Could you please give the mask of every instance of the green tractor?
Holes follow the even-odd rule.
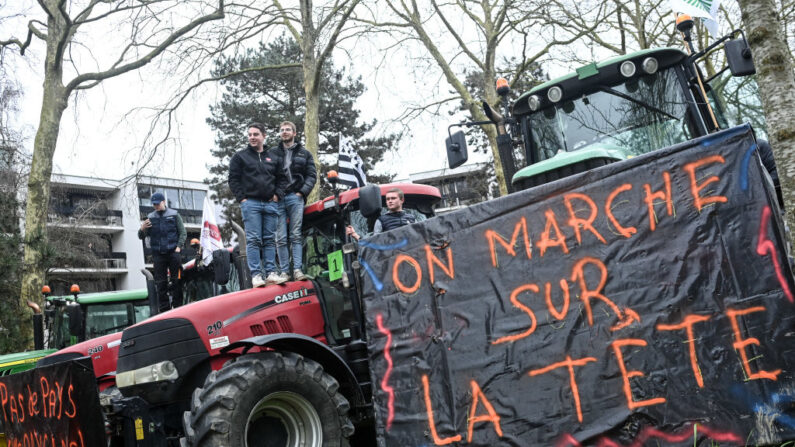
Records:
[[[502,98],[502,113],[484,102],[484,109],[490,120],[455,124],[450,127],[496,124],[498,131],[497,143],[506,179],[511,179],[509,191],[518,191],[690,140],[751,120],[757,133],[765,121],[735,113],[722,100],[732,88],[737,93],[736,84],[742,84],[745,93],[755,93],[753,79],[746,77],[755,73],[750,51],[742,31],[736,30],[696,53],[690,44],[690,33],[693,21],[681,15],[677,26],[687,44],[688,53],[676,48],[646,49],[584,66],[571,73],[536,86],[511,103],[507,100],[510,90],[505,79],[498,81],[498,93]],[[467,160],[465,134],[460,130],[447,139],[448,158],[452,168]],[[709,77],[704,76],[699,64],[720,46],[724,48],[726,67]],[[766,161],[765,152],[770,147],[760,143],[762,159],[776,184],[777,180],[771,154]]]
[[[81,294],[78,285],[72,285],[71,295],[51,296],[49,286],[43,286],[44,306],[43,312],[38,304],[29,301],[28,305],[33,310],[34,350],[0,355],[0,377],[34,368],[37,361],[54,352],[87,340],[121,331],[156,314],[158,310],[154,281],[150,272],[144,271],[148,288]],[[220,294],[239,290],[250,282],[245,267],[245,260],[238,256],[238,249],[230,247],[219,251],[214,259],[223,260],[224,268],[216,269],[214,265],[206,266],[196,265],[196,259],[184,264],[181,274],[184,302],[189,303]]]
[[[45,295],[43,312],[37,304],[29,303],[34,312],[33,318],[35,350],[4,355],[0,356],[0,376],[32,369],[38,360],[57,350],[88,339],[115,332],[150,317],[150,309],[147,289],[80,294],[79,286],[72,285],[72,295],[50,296],[50,287],[44,286],[41,292]]]

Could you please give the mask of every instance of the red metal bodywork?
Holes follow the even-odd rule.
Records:
[[[119,344],[122,336],[122,331],[106,335],[81,342],[65,348],[58,351],[45,357],[60,356],[76,353],[82,356],[90,356],[92,361],[94,371],[97,378],[100,392],[109,386],[116,384],[114,378],[117,364]]]
[[[180,307],[145,320],[138,324],[147,324],[161,319],[181,318],[189,320],[198,331],[208,352],[214,357],[220,355],[220,349],[232,342],[258,335],[286,332],[298,333],[312,337],[323,343],[327,342],[324,333],[324,321],[316,289],[311,281],[297,281],[261,288],[249,289],[209,298]],[[48,356],[76,353],[91,356],[94,370],[100,386],[100,391],[114,384],[118,353],[122,332],[117,332],[72,345]],[[223,362],[218,362],[214,369],[220,368]]]
[[[180,307],[148,319],[140,324],[149,324],[157,320],[180,318],[190,321],[197,330],[207,350],[212,357],[218,355],[221,349],[232,342],[255,336],[276,333],[298,333],[315,338],[320,341],[326,343],[323,314],[315,287],[311,281],[292,281],[284,284],[244,290],[209,298]]]
[[[441,196],[439,189],[430,185],[407,183],[395,183],[391,184],[380,185],[382,198],[390,188],[400,188],[403,192],[405,196],[419,196],[439,200]],[[334,197],[328,197],[306,206],[304,211],[305,221],[311,215],[323,211],[326,207],[326,203],[334,199]],[[359,198],[359,188],[342,192],[339,195],[339,205],[343,205]]]

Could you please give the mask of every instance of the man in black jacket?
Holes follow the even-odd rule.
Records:
[[[292,255],[293,275],[293,280],[307,280],[306,276],[302,271],[302,249],[303,245],[302,228],[302,223],[305,200],[315,186],[316,180],[316,169],[313,155],[296,140],[296,127],[294,123],[287,121],[281,123],[279,129],[281,141],[278,146],[273,149],[284,159],[284,173],[287,185],[282,206],[284,211],[279,222],[276,242],[280,265],[282,270],[289,269],[289,256]],[[290,247],[289,254],[287,240],[288,234]]]
[[[281,212],[280,202],[284,195],[285,182],[282,156],[276,151],[263,149],[265,127],[259,123],[251,123],[248,128],[248,146],[234,155],[230,162],[228,184],[240,206],[245,228],[247,261],[254,287],[262,287],[267,283],[280,284],[289,280],[286,270],[279,271],[275,263],[276,253],[275,235]]]
[[[181,267],[180,250],[186,239],[186,231],[181,217],[174,209],[167,209],[164,194],[157,192],[151,196],[151,202],[155,210],[147,215],[147,219],[143,221],[138,232],[139,240],[149,237],[151,251],[153,259],[153,274],[157,290],[160,312],[167,311],[172,307],[179,307],[182,303],[182,291],[178,273]],[[167,274],[170,270],[173,286],[173,303],[169,303],[167,292],[168,279]]]

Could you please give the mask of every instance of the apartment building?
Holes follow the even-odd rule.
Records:
[[[493,190],[496,185],[489,181],[488,165],[484,163],[474,163],[451,169],[442,169],[409,174],[409,180],[413,183],[417,183],[435,186],[440,190],[442,197],[436,208],[436,213],[441,214],[465,207],[475,203],[487,200],[496,196]]]
[[[156,191],[164,194],[169,207],[178,210],[184,221],[189,240],[194,237],[199,238],[201,230],[203,202],[209,190],[207,185],[201,182],[154,177],[118,180],[60,174],[53,174],[51,184],[51,198],[47,223],[56,267],[49,269],[47,276],[54,293],[66,293],[70,284],[77,283],[84,292],[128,289],[145,287],[145,277],[140,270],[151,267],[150,247],[136,236],[141,222],[152,209],[150,197]],[[189,246],[182,251],[184,260],[191,259],[195,254]]]

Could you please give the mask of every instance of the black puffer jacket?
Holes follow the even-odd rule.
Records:
[[[265,201],[271,200],[274,194],[281,198],[285,195],[286,179],[283,170],[283,158],[277,151],[269,150],[258,152],[250,146],[236,153],[230,161],[228,184],[238,203],[244,199],[253,199]]]
[[[289,168],[292,178],[292,182],[287,185],[285,189],[285,193],[291,193],[300,192],[305,199],[308,196],[316,184],[317,178],[317,174],[313,156],[301,143],[297,143],[291,150],[293,153]],[[277,152],[282,160],[285,160],[285,148],[281,141],[278,146],[274,147],[272,150]]]

